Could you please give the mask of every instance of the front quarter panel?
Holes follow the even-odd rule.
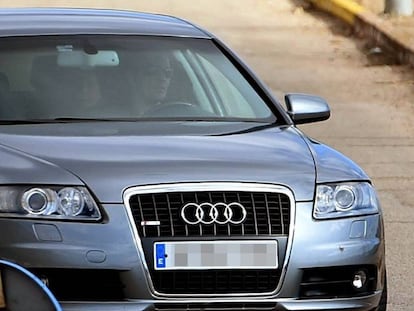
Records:
[[[67,171],[51,163],[3,145],[0,145],[0,184],[29,184],[33,183],[40,184],[55,184],[78,185],[82,184],[79,179]]]
[[[306,139],[315,161],[316,173],[316,184],[343,181],[369,180],[369,178],[362,168],[349,158],[338,151],[326,145],[314,140]]]

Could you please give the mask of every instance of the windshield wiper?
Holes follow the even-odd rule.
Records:
[[[0,120],[0,125],[12,125],[17,124],[15,125],[22,124],[37,124],[48,123],[48,121],[46,120],[29,119],[27,120],[11,120],[5,119],[7,120]]]

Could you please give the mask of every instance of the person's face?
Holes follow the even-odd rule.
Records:
[[[172,69],[169,58],[165,56],[159,55],[151,55],[148,59],[141,71],[138,75],[138,80],[137,82],[141,90],[141,94],[147,101],[152,102],[157,102],[162,101],[165,99],[170,83],[172,73]]]

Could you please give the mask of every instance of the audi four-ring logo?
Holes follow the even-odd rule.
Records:
[[[246,219],[247,215],[245,207],[239,203],[235,202],[231,203],[223,203],[221,202],[213,204],[205,202],[200,204],[194,203],[189,203],[184,206],[181,211],[181,217],[186,223],[190,225],[203,224],[207,225],[215,223],[221,225],[232,223],[230,224],[240,224]]]

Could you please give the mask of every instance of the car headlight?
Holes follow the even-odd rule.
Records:
[[[316,219],[326,219],[374,214],[379,212],[379,204],[376,192],[372,185],[367,182],[351,182],[349,183],[327,184],[317,186],[314,210],[313,214]]]
[[[71,186],[65,187],[33,186],[35,187],[25,186],[0,186],[0,217],[18,217],[39,218],[68,219],[91,220],[98,220],[102,217],[95,201],[89,192],[85,187]]]

